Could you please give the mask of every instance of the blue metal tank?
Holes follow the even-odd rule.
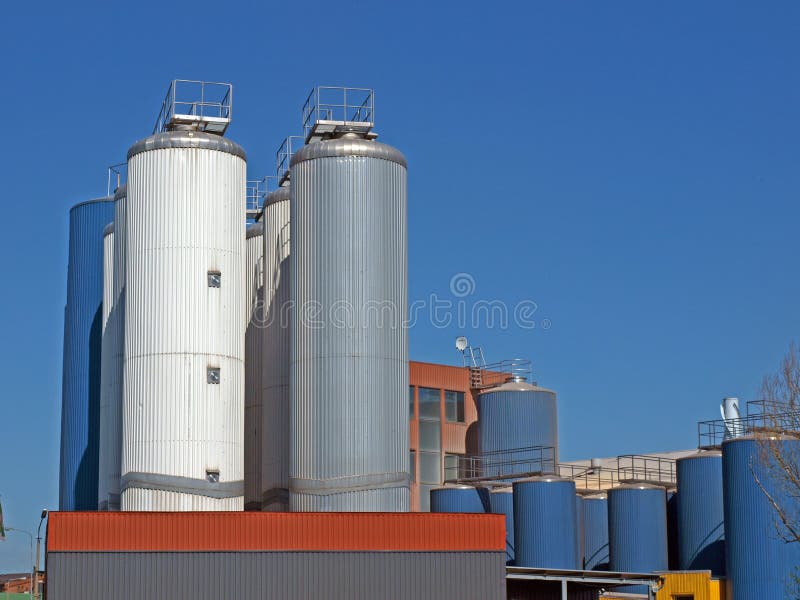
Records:
[[[584,526],[584,562],[582,568],[586,570],[608,570],[609,554],[608,505],[606,494],[584,497],[583,502]]]
[[[65,313],[63,354],[59,505],[60,510],[98,510],[100,377],[101,364],[103,279],[103,232],[106,225],[114,220],[114,202],[111,196],[77,204],[70,209],[67,291]]]
[[[513,493],[511,488],[499,488],[491,491],[489,497],[489,503],[492,514],[504,514],[506,518],[506,549],[507,565],[514,565],[515,556],[514,541]]]
[[[679,540],[678,513],[679,493],[675,490],[667,491],[667,529],[668,551],[668,565],[669,570],[679,570]]]
[[[489,506],[488,490],[471,486],[457,485],[450,485],[433,489],[430,493],[430,512],[439,513],[490,513]]]
[[[678,569],[683,570],[711,570],[713,575],[720,576],[725,574],[725,537],[722,474],[722,454],[717,451],[699,453],[676,460],[678,493],[677,515],[678,537]]]
[[[553,461],[558,462],[557,405],[555,392],[520,381],[512,380],[500,386],[489,390],[479,395],[477,399],[478,421],[478,445],[479,453],[506,452],[510,450],[536,446],[553,447]],[[539,470],[541,457],[538,452],[524,453],[516,452],[509,456],[515,461],[515,472],[530,472]],[[489,460],[485,475],[493,476],[502,474],[505,467],[492,467]]]
[[[576,530],[577,526],[575,494],[576,496],[575,482],[553,476],[540,476],[513,482],[515,558],[516,566],[536,568],[569,569],[577,569]]]
[[[626,484],[608,491],[609,560],[610,571],[644,573],[668,570],[668,548],[666,502],[666,493],[664,488],[647,484]],[[631,586],[637,588],[643,586]]]
[[[727,599],[732,600],[768,600],[795,597],[797,589],[796,570],[800,562],[800,543],[786,543],[782,536],[785,531],[778,518],[778,514],[767,497],[765,490],[795,524],[800,511],[800,499],[790,496],[791,491],[771,452],[773,448],[790,464],[797,465],[800,461],[800,440],[776,436],[772,439],[748,436],[724,441],[722,449],[722,467],[727,577]]]
[[[575,498],[576,510],[576,568],[582,569],[585,558],[584,553],[584,528],[585,522],[583,504],[584,500],[582,496],[576,494]]]

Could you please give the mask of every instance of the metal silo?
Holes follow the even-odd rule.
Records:
[[[289,511],[289,403],[289,372],[290,348],[289,325],[291,292],[290,287],[290,187],[284,186],[271,193],[265,198],[262,221],[264,225],[263,244],[263,277],[264,285],[263,328],[262,457],[261,489],[260,498],[263,511]]]
[[[59,505],[61,510],[97,510],[99,462],[98,461],[101,376],[103,277],[103,229],[114,217],[112,198],[106,197],[77,204],[70,211],[67,295],[65,310],[63,366]]]
[[[584,525],[584,560],[582,568],[586,570],[608,570],[609,564],[609,539],[608,516],[608,504],[606,494],[583,497]]]
[[[407,312],[406,160],[398,150],[374,140],[371,124],[353,123],[351,118],[331,122],[326,108],[321,118],[318,88],[306,146],[295,153],[291,161],[291,285],[294,308],[291,321],[290,406],[290,506],[293,511],[409,511],[408,337],[404,322]],[[359,102],[358,114],[362,116],[365,104]]]
[[[797,523],[800,515],[800,500],[795,496],[796,490],[786,479],[786,471],[780,468],[772,451],[777,451],[787,465],[800,465],[800,439],[777,436],[768,437],[763,435],[759,438],[748,436],[725,440],[722,447],[722,469],[725,524],[728,598],[732,600],[776,599],[797,596],[797,568],[800,563],[800,543],[787,543],[783,537],[786,531],[767,495],[783,510],[789,522]]]
[[[581,569],[585,559],[584,552],[584,531],[585,523],[583,501],[583,497],[579,495],[575,495],[576,513],[576,568]]]
[[[491,490],[489,497],[489,503],[490,509],[493,514],[504,514],[506,518],[506,549],[507,565],[513,565],[515,558],[513,499],[512,488],[500,488]]]
[[[113,310],[114,294],[114,223],[110,222],[103,230],[103,291],[102,314],[101,371],[100,405],[99,416],[98,473],[98,509],[102,511],[108,510],[109,487],[113,466],[111,462],[113,453],[109,452],[112,443],[111,434],[113,427],[113,419],[111,403],[113,402],[113,359],[116,335]]]
[[[435,488],[430,492],[430,512],[441,513],[487,513],[491,512],[489,505],[489,493],[487,489],[463,485],[448,485],[443,487]]]
[[[678,568],[682,570],[711,570],[714,576],[725,575],[725,536],[722,476],[722,454],[717,451],[709,451],[679,459],[676,463],[678,492],[677,516],[678,526]]]
[[[625,484],[608,491],[609,565],[610,571],[645,573],[659,571],[666,571],[668,567],[666,493],[664,488],[647,484]]]
[[[521,567],[563,569],[577,569],[576,531],[577,525],[575,494],[576,490],[574,481],[553,477],[535,477],[518,481],[513,484],[515,558],[515,565]]]
[[[478,420],[478,446],[480,454],[507,452],[511,450],[534,447],[553,447],[553,460],[558,463],[557,401],[555,392],[525,382],[512,379],[504,384],[481,393],[477,398]],[[504,465],[492,466],[489,460],[486,464],[484,476],[503,475]],[[537,461],[542,458],[539,452],[532,450],[527,458],[531,461],[530,471],[537,471]],[[513,462],[518,463],[527,459],[524,453],[517,451],[513,453]]]
[[[263,366],[263,339],[264,335],[263,302],[264,298],[263,275],[263,222],[258,222],[247,227],[246,233],[244,278],[245,282],[246,320],[244,365],[245,372],[244,454],[244,502],[245,510],[261,510],[261,486],[263,432],[262,428]]]
[[[155,134],[131,146],[128,157],[126,289],[124,375],[124,423],[122,459],[122,510],[243,510],[244,322],[245,208],[246,154],[239,145],[218,135],[192,130],[171,130]]]

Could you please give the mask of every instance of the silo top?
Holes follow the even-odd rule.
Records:
[[[248,239],[259,236],[263,234],[263,223],[260,221],[246,228],[246,239]]]
[[[113,198],[115,202],[121,199],[126,198],[127,194],[127,182],[118,187],[115,192]]]
[[[596,500],[601,501],[599,500],[606,501],[607,499],[607,494],[603,493],[596,493],[598,494],[594,494],[583,496],[584,501]]]
[[[103,197],[89,200],[80,202],[76,204],[70,208],[70,212],[81,207],[95,203],[110,202],[114,199],[110,196],[106,196],[108,197]]]
[[[720,459],[722,455],[721,451],[713,450],[708,451],[699,451],[698,453],[682,457],[677,459],[676,462],[677,463],[690,460],[713,458]]]
[[[289,186],[283,186],[272,192],[266,196],[264,203],[265,207],[282,201],[286,201],[290,199],[290,190]]]
[[[342,136],[344,137],[316,142],[306,145],[294,154],[291,160],[290,166],[294,166],[298,163],[319,158],[361,156],[371,158],[381,159],[399,164],[403,167],[407,167],[406,159],[400,151],[391,146],[372,140],[367,140],[357,136]]]
[[[453,490],[475,490],[479,489],[474,486],[459,484],[444,484],[446,485],[435,487],[430,491]]]
[[[491,489],[490,492],[492,494],[512,494],[513,492],[512,488],[510,487],[502,487],[504,488],[499,488]]]
[[[541,392],[555,394],[555,392],[523,381],[508,381],[502,385],[484,390],[481,394],[510,391],[520,391],[518,392],[526,391]]]
[[[514,482],[514,486],[515,485],[522,483],[538,482],[545,483],[572,483],[574,486],[574,481],[554,475],[539,475],[518,480]]]
[[[663,487],[651,484],[645,483],[629,483],[625,484],[622,484],[608,491],[612,492],[624,490],[660,490],[666,494],[666,489]]]
[[[103,234],[104,237],[113,233],[114,231],[114,222],[112,221],[106,225],[104,229]]]
[[[762,431],[757,433],[752,433],[723,440],[723,447],[728,444],[743,441],[800,441],[800,436],[796,435],[789,435],[779,432]]]
[[[128,161],[134,156],[143,152],[161,149],[182,148],[195,148],[211,150],[231,154],[241,158],[246,161],[247,157],[243,148],[231,140],[217,135],[195,131],[168,131],[154,134],[133,144],[128,151],[127,155]]]

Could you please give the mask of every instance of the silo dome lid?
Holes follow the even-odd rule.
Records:
[[[676,459],[676,462],[681,462],[681,461],[697,459],[712,458],[720,458],[722,455],[721,451],[717,450],[705,450],[699,451],[697,453],[681,457]]]
[[[134,156],[140,153],[153,150],[177,148],[198,148],[222,152],[234,155],[246,161],[247,157],[243,148],[229,139],[217,135],[195,131],[183,131],[177,130],[157,133],[134,143],[128,151],[127,156],[129,160]]]
[[[264,202],[265,207],[282,201],[290,199],[290,188],[288,185],[281,187],[267,195]]]
[[[480,393],[490,393],[504,391],[532,391],[556,394],[553,390],[546,389],[523,381],[508,381],[496,387],[485,389]]]
[[[256,237],[263,234],[263,222],[259,221],[247,227],[246,232],[246,239],[249,239],[253,237]]]
[[[513,493],[513,488],[511,487],[498,487],[500,488],[495,488],[490,490],[490,493],[495,494],[509,494]]]
[[[106,225],[103,231],[103,237],[104,237],[114,232],[114,222],[112,221]]]
[[[536,482],[557,483],[555,482],[575,483],[570,479],[565,478],[555,475],[538,475],[514,481],[514,485],[521,483]]]
[[[666,489],[664,487],[647,483],[626,483],[613,488],[609,491],[626,490],[660,490],[666,493]]]
[[[588,495],[582,496],[584,500],[607,500],[607,494],[605,493],[596,493]]]
[[[122,198],[126,198],[127,194],[127,183],[124,183],[116,189],[113,197],[115,201],[116,201]]]
[[[724,440],[722,444],[724,446],[728,444],[740,441],[800,441],[800,436],[788,434],[781,432],[777,432],[762,431],[757,433],[751,433],[744,435]]]
[[[446,485],[439,486],[432,489],[431,491],[454,490],[477,490],[477,487],[463,484],[444,484]]]
[[[104,197],[101,197],[80,202],[74,205],[70,208],[70,212],[81,207],[92,204],[106,202],[112,202],[114,197],[108,196]]]
[[[293,155],[290,165],[293,166],[301,162],[320,158],[354,156],[360,156],[385,160],[399,164],[407,168],[407,162],[404,156],[400,151],[389,145],[355,136],[353,137],[345,136],[343,137],[314,142],[304,146]]]

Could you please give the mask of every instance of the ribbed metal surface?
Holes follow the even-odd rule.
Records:
[[[124,422],[122,458],[122,510],[242,510],[243,504],[244,329],[245,161],[235,154],[198,148],[174,148],[139,152],[130,158],[128,170],[126,287],[124,374]],[[211,271],[222,273],[219,288],[208,285]],[[219,384],[208,383],[208,369],[219,368]],[[219,473],[219,484],[207,482],[208,472]],[[229,497],[210,498],[215,490]]]
[[[711,570],[713,575],[725,575],[725,540],[724,509],[722,479],[722,456],[717,451],[679,459],[676,464],[678,489],[679,493],[677,508],[679,570]]]
[[[49,600],[71,600],[78,598],[89,600],[140,600],[144,598],[190,598],[194,600],[229,598],[266,599],[306,599],[310,598],[343,599],[360,598],[462,600],[472,598],[484,600],[505,600],[505,558],[502,552],[237,552],[142,553],[116,552],[112,553],[49,553],[47,559],[47,588]]]
[[[321,158],[318,152],[301,160],[295,155],[292,168],[291,230],[292,299],[296,305],[292,316],[290,382],[291,405],[290,504],[292,511],[408,511],[409,503],[408,339],[404,323],[407,307],[406,168],[383,158],[339,155]]]
[[[514,522],[515,534],[515,565],[522,567],[562,569],[577,569],[576,533],[577,523],[575,498],[576,490],[574,482],[551,477],[537,477],[513,483]]]
[[[556,462],[558,458],[557,399],[554,392],[525,383],[517,382],[510,382],[479,395],[477,399],[478,415],[478,444],[480,453],[493,452],[535,446],[553,446]],[[500,475],[504,467],[499,466],[484,475]],[[524,461],[526,457],[521,453],[514,453],[514,461]],[[533,460],[540,458],[540,453],[534,452],[529,456]]]
[[[492,512],[489,505],[489,489],[467,486],[451,486],[430,490],[430,512],[435,513],[487,513]]]
[[[489,498],[490,508],[492,513],[505,515],[506,521],[506,563],[513,566],[515,559],[514,524],[513,505],[513,494],[511,489],[500,489],[491,491]]]
[[[668,552],[668,566],[669,570],[679,570],[679,557],[678,539],[679,537],[678,516],[677,511],[678,509],[679,495],[677,491],[668,491],[666,507],[667,513],[667,530]]]
[[[667,537],[666,495],[664,488],[641,484],[621,486],[608,491],[609,561],[610,571],[643,573],[668,570]]]
[[[70,210],[69,248],[64,333],[59,507],[63,510],[97,510],[99,461],[99,431],[101,379],[103,276],[103,229],[113,218],[113,203],[111,197],[80,203]]]
[[[608,505],[606,496],[590,496],[583,499],[584,525],[584,563],[583,568],[587,570],[608,570],[609,554]]]
[[[264,299],[263,264],[263,222],[249,226],[246,233],[245,258],[245,299],[246,303],[245,358],[244,468],[244,504],[246,510],[261,510],[261,494],[262,456],[263,436],[262,431],[263,381]]]
[[[575,495],[576,521],[576,567],[581,569],[585,559],[584,552],[585,551],[584,532],[585,521],[583,505],[583,497],[579,495]]]
[[[800,562],[800,543],[785,543],[778,533],[784,528],[778,526],[777,514],[761,488],[758,481],[795,523],[800,510],[800,499],[789,497],[790,489],[785,480],[775,476],[774,463],[763,441],[750,438],[740,438],[724,442],[722,450],[722,466],[726,545],[728,600],[776,600],[796,596],[796,570]],[[797,464],[800,459],[800,440],[783,439],[771,442],[789,464]]]
[[[264,286],[263,331],[264,346],[263,351],[262,466],[260,498],[262,510],[273,511],[287,511],[289,507],[289,403],[289,374],[290,344],[289,325],[291,292],[290,283],[290,190],[284,187],[273,192],[266,198],[262,220],[264,224],[263,243]]]
[[[108,510],[109,487],[112,469],[112,453],[109,452],[111,444],[111,433],[113,429],[113,418],[111,405],[113,396],[113,361],[116,333],[112,315],[114,298],[114,230],[112,221],[104,230],[103,243],[103,283],[101,366],[101,387],[99,421],[98,476],[98,510]]]

